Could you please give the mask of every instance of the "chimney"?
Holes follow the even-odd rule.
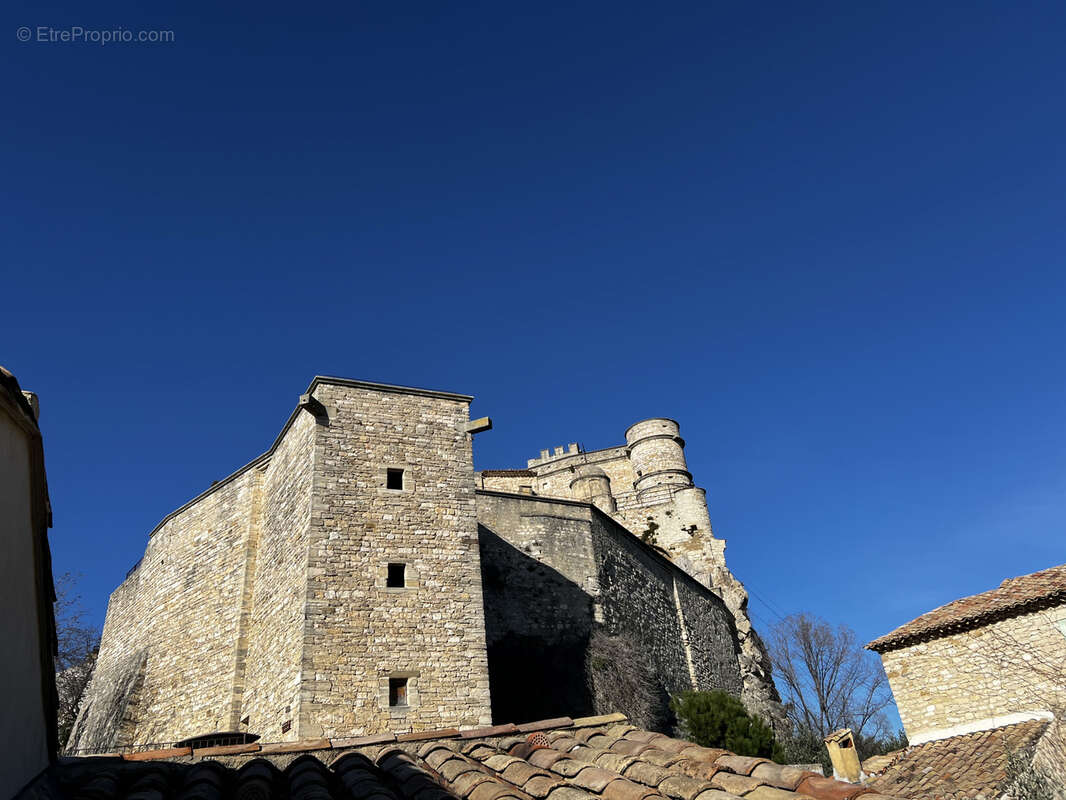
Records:
[[[832,764],[835,778],[852,783],[858,783],[862,777],[862,773],[852,732],[850,729],[845,728],[832,733],[824,739]]]

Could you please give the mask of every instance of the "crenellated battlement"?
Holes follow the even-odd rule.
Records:
[[[569,443],[565,448],[562,446],[556,446],[553,451],[546,449],[540,450],[540,458],[529,459],[527,462],[527,467],[532,467],[542,465],[568,456],[581,454],[583,452],[577,443]]]

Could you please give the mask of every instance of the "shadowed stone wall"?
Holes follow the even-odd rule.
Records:
[[[670,716],[665,706],[669,695],[689,689],[724,689],[739,696],[742,686],[732,615],[722,600],[594,506],[571,501],[480,490],[478,504],[493,715],[497,721],[518,721],[543,718],[560,713],[592,713],[585,681],[584,654],[591,633],[599,627],[611,635],[623,634],[650,658],[660,684],[663,719]]]

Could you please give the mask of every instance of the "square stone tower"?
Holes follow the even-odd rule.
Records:
[[[468,396],[317,376],[269,450],[164,518],[152,532],[144,556],[111,596],[97,666],[68,747],[90,752],[177,740],[220,731],[257,733],[265,742],[490,723],[491,717]]]
[[[319,403],[310,525],[303,669],[299,701],[299,737],[332,736],[359,730],[371,732],[489,723],[491,716],[474,486],[468,396],[392,388],[387,391],[353,381],[330,381],[314,386],[313,399]]]

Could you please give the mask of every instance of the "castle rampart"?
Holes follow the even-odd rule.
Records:
[[[491,428],[490,420],[469,421],[469,396],[335,378],[316,378],[268,451],[167,516],[151,534],[143,558],[111,597],[98,663],[68,746],[77,752],[166,743],[219,731],[248,732],[270,742],[485,724],[591,712],[583,674],[586,647],[594,630],[626,636],[653,662],[663,696],[689,688],[724,688],[772,720],[775,697],[744,608],[747,595],[724,566],[724,542],[713,538],[703,492],[688,475],[676,422],[652,419],[633,427],[628,445],[586,453],[575,444],[530,461],[526,469],[473,472],[472,433]]]

